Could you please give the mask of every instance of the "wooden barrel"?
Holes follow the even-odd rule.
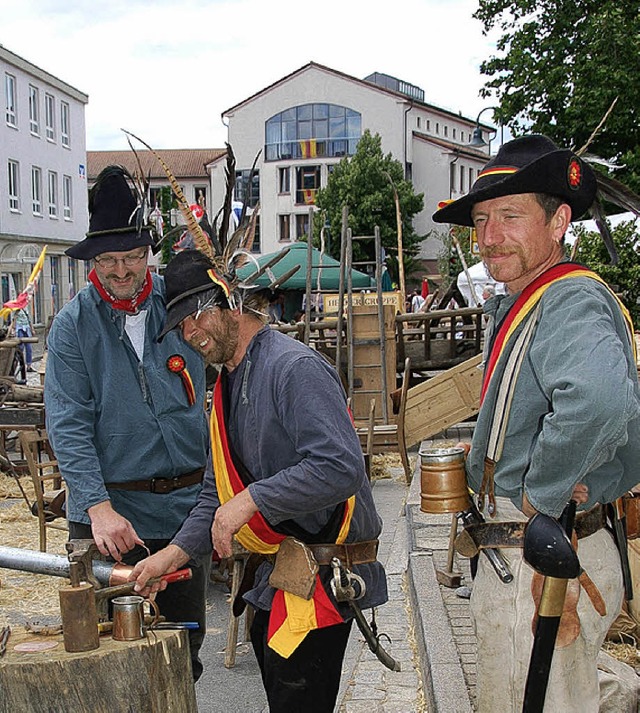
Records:
[[[27,711],[34,713],[169,713],[197,713],[197,708],[187,634],[183,631],[166,631],[150,632],[143,640],[123,642],[115,641],[109,636],[101,636],[99,649],[81,653],[66,653],[61,635],[43,637],[16,631],[15,627],[7,643],[6,653],[0,660],[0,713]],[[38,651],[20,651],[27,644],[53,647]]]

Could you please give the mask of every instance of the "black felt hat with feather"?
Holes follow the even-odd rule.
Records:
[[[573,220],[580,218],[592,205],[596,196],[597,182],[594,171],[571,150],[558,148],[549,138],[541,135],[527,135],[513,140],[503,145],[497,154],[483,168],[468,194],[444,206],[433,215],[433,221],[440,223],[451,223],[473,227],[471,211],[474,204],[502,196],[526,193],[543,193],[559,197],[571,207]]]
[[[66,254],[74,259],[87,260],[106,252],[124,252],[155,244],[151,226],[146,223],[146,197],[136,188],[136,182],[125,168],[113,165],[105,168],[98,176],[94,185],[89,192],[89,210],[90,216],[89,229],[84,240],[66,250]]]

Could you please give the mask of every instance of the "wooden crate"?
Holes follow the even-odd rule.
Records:
[[[409,389],[407,399],[405,422],[405,434],[407,447],[411,447],[449,427],[461,422],[478,413],[480,404],[480,395],[482,380],[482,371],[479,367],[482,355],[476,356],[423,383]]]

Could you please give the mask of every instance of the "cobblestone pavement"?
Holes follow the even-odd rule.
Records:
[[[408,600],[406,574],[408,557],[408,543],[405,506],[408,488],[405,483],[402,469],[393,469],[393,478],[374,481],[373,490],[375,502],[384,524],[380,542],[379,556],[386,568],[390,601],[376,611],[378,630],[389,636],[390,641],[382,640],[383,647],[401,664],[401,672],[393,672],[384,667],[369,650],[362,636],[355,625],[345,659],[345,667],[338,707],[339,713],[422,713],[427,710],[422,685],[421,665],[413,631],[411,608]],[[365,612],[368,620],[370,612]]]

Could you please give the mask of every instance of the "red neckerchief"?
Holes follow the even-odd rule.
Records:
[[[139,293],[131,299],[118,299],[111,295],[104,287],[100,281],[95,270],[96,269],[92,269],[87,277],[95,287],[103,300],[109,304],[115,309],[121,310],[134,315],[138,310],[139,305],[143,303],[151,293],[152,289],[152,279],[149,269],[147,269],[144,282]]]

